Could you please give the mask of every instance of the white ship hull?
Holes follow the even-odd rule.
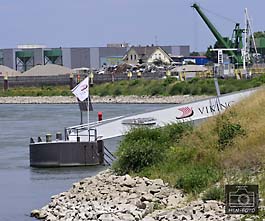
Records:
[[[107,139],[121,136],[127,133],[132,127],[137,126],[137,123],[123,123],[126,122],[142,122],[138,125],[144,125],[152,127],[161,127],[171,123],[184,122],[195,121],[211,117],[220,113],[224,111],[231,106],[236,103],[245,98],[257,90],[258,89],[252,89],[254,90],[249,90],[223,95],[218,98],[214,97],[207,99],[202,100],[184,104],[179,104],[173,107],[135,115],[127,117],[119,117],[100,122],[95,122],[90,124],[90,128],[96,129],[97,137],[99,139]],[[80,141],[88,141],[88,130],[86,129],[80,131],[78,135],[80,137]],[[68,136],[70,141],[77,141],[77,134],[75,131],[70,129]],[[144,122],[143,123],[144,119],[149,119],[148,122],[151,118],[153,123]]]

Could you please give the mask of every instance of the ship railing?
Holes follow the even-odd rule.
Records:
[[[97,139],[97,132],[96,128],[89,128],[89,130],[87,125],[83,125],[82,127],[70,128],[65,128],[65,139],[66,141],[69,140],[69,136],[71,135],[72,137],[73,135],[75,136],[77,141],[80,141],[80,138],[83,137],[88,137],[89,139],[89,141],[96,141]],[[85,131],[88,131],[88,134],[81,133]]]
[[[107,165],[111,166],[112,162],[116,160],[116,158],[108,149],[104,144],[104,160]]]
[[[70,127],[65,128],[65,140],[69,140],[69,135],[76,134],[76,137],[81,136],[88,136],[86,135],[82,135],[81,132],[86,131],[88,131],[88,124],[79,124],[81,125],[77,125]],[[89,137],[94,137],[96,141],[97,138],[97,136],[96,132],[94,132],[96,129],[96,127],[102,124],[112,121],[120,119],[126,116],[117,116],[119,117],[115,117],[100,121],[96,121],[96,122],[89,123]],[[95,135],[92,135],[93,134]]]

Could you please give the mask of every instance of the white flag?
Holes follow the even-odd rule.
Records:
[[[89,94],[89,79],[87,76],[83,81],[79,83],[76,87],[71,90],[74,95],[81,101],[83,101],[88,98]]]

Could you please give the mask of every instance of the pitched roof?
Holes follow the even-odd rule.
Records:
[[[167,54],[161,47],[157,46],[144,46],[146,47],[138,46],[139,47],[132,46],[130,50],[134,49],[138,55],[140,59],[144,59],[144,60],[149,58],[157,49],[161,50],[166,54]]]

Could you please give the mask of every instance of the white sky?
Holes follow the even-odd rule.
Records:
[[[132,45],[140,45],[155,44],[157,40],[158,45],[191,45],[191,51],[204,51],[210,44],[214,44],[215,39],[199,16],[195,10],[190,7],[194,1],[188,0],[74,0],[0,0],[0,48],[11,48],[15,47],[19,44],[43,44],[49,47],[83,47],[104,46],[108,43],[116,43],[127,42]],[[265,0],[196,0],[205,9],[240,23],[242,28],[244,27],[244,8],[248,8],[249,14],[253,21],[253,27],[254,31],[265,31],[265,15],[264,11],[265,5]],[[204,11],[212,22],[216,25],[217,30],[224,36],[231,36],[235,24],[206,11]]]

